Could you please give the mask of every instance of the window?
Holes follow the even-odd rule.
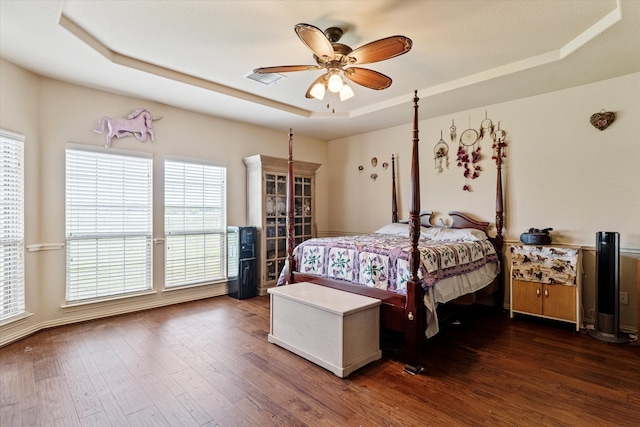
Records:
[[[66,250],[67,262],[66,301],[76,301],[118,295],[152,289],[152,160],[150,155],[127,153],[111,149],[107,152],[102,148],[87,147],[69,143],[66,152]]]
[[[19,315],[25,313],[24,252],[24,136],[5,131],[0,131],[0,274],[0,322]]]
[[[225,184],[226,168],[222,166],[186,161],[166,159],[165,167],[165,287],[171,287],[203,283],[226,279],[226,189]]]

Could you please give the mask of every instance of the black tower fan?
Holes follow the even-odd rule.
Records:
[[[601,340],[613,343],[623,343],[629,340],[619,336],[619,293],[620,271],[619,238],[619,232],[596,232],[596,307],[595,330],[590,332],[591,336]]]

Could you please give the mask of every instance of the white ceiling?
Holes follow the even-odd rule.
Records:
[[[419,90],[421,118],[432,117],[588,83],[640,71],[640,0],[458,0],[312,1],[300,0],[124,1],[0,0],[0,57],[42,75],[85,86],[154,101],[230,119],[330,140],[411,122],[412,91]],[[307,23],[323,29],[337,25],[346,31],[340,42],[355,48],[372,41],[393,35],[405,35],[413,40],[413,49],[406,54],[389,60],[363,66],[384,73],[393,79],[392,87],[378,92],[352,84],[356,97],[344,102],[336,100],[328,110],[326,101],[305,98],[306,89],[322,71],[287,72],[286,77],[270,87],[243,77],[256,67],[315,64],[311,53],[293,31],[296,23]],[[104,111],[108,115],[125,115],[129,112]]]

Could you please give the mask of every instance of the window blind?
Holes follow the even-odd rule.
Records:
[[[152,160],[150,156],[100,150],[67,148],[66,155],[66,301],[74,301],[111,296],[151,289],[152,284]]]
[[[24,252],[24,136],[0,130],[0,278],[0,322],[25,312]]]
[[[165,287],[171,287],[204,283],[226,278],[226,190],[225,184],[226,167],[187,161],[166,159],[165,167]]]

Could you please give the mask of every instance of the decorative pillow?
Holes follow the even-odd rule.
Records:
[[[401,223],[391,223],[386,225],[375,231],[375,233],[385,234],[398,236],[409,237],[409,225]]]
[[[473,241],[486,240],[487,236],[483,231],[471,228],[461,229],[453,229],[449,228],[433,227],[434,228],[422,229],[421,233],[421,237],[429,239],[433,241],[447,242],[462,241]]]

